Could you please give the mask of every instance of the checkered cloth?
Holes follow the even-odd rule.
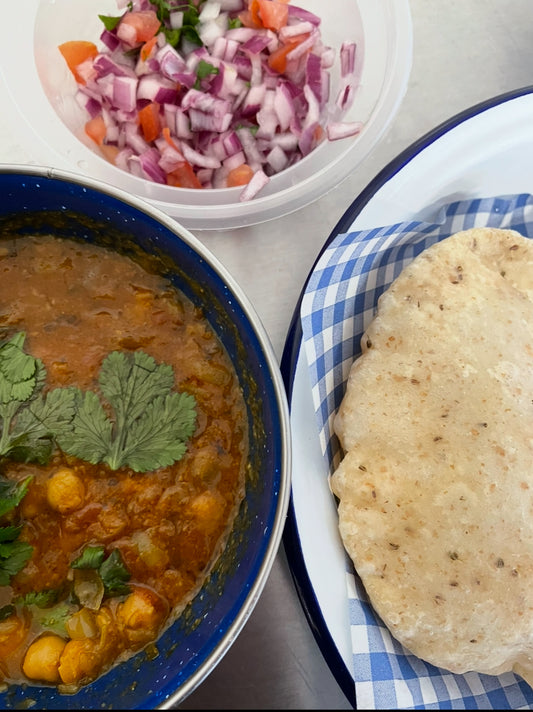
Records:
[[[360,339],[374,316],[378,298],[413,258],[431,245],[463,229],[486,226],[515,229],[529,238],[533,238],[533,195],[521,194],[450,203],[441,209],[435,223],[412,221],[369,230],[339,234],[325,249],[309,279],[302,300],[300,313],[305,351],[309,367],[321,447],[330,473],[338,466],[341,456],[339,444],[332,430],[333,417],[341,402],[352,361],[360,354]],[[346,572],[353,653],[353,670],[358,708],[366,709],[533,709],[533,689],[513,673],[497,676],[475,674],[454,675],[425,663],[405,650],[390,634],[370,605],[359,579],[349,564]]]

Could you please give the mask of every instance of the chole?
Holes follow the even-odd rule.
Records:
[[[533,243],[515,231],[481,228],[463,231],[427,249],[406,267],[380,300],[377,315],[362,338],[362,355],[354,361],[334,426],[345,456],[329,482],[339,501],[339,527],[343,541],[375,609],[395,637],[412,653],[435,665],[456,673],[471,671],[496,675],[514,669],[533,685]]]

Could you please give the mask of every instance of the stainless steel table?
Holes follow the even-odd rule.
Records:
[[[292,313],[305,280],[322,245],[344,211],[372,178],[400,152],[424,134],[462,110],[499,94],[533,84],[533,2],[525,0],[411,0],[414,40],[413,67],[405,98],[389,131],[380,144],[357,170],[336,189],[315,203],[291,215],[257,226],[218,233],[206,231],[196,233],[235,277],[254,305],[262,320],[280,360]],[[180,705],[182,709],[345,709],[350,707],[322,655],[301,607],[282,547],[264,590],[249,620],[232,646],[209,677]],[[20,140],[0,124],[0,162],[33,162]]]

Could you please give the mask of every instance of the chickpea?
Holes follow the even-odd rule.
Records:
[[[100,666],[100,656],[98,652],[98,643],[93,639],[85,638],[87,639],[71,640],[65,645],[61,655],[58,673],[58,678],[65,684],[71,685],[80,683],[83,679],[89,679],[95,677],[99,670]]]
[[[0,661],[2,658],[6,659],[11,656],[14,652],[22,643],[27,633],[28,626],[26,621],[14,614],[0,622]]]
[[[53,634],[45,634],[33,642],[29,647],[24,658],[23,665],[23,672],[29,679],[36,680],[40,680],[51,683],[58,683],[60,679],[58,670],[60,657],[66,644],[65,639]]]
[[[143,644],[153,639],[164,616],[164,609],[161,601],[153,591],[143,588],[136,588],[119,607],[117,613],[117,622],[123,627],[124,631],[130,642]]]
[[[198,527],[202,529],[208,534],[214,532],[218,526],[224,511],[224,498],[217,492],[205,491],[194,498],[189,505],[188,510],[195,520]]]
[[[66,514],[74,511],[80,508],[83,503],[85,495],[85,488],[81,478],[70,469],[66,468],[61,468],[47,481],[47,500],[51,507],[62,514]]]

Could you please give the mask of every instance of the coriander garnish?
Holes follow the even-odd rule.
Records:
[[[25,565],[31,556],[33,549],[31,545],[23,541],[18,541],[18,537],[22,528],[21,526],[8,526],[4,527],[0,527],[0,586],[5,586],[9,584],[12,576],[16,575]]]
[[[45,383],[46,371],[41,361],[24,352],[25,332],[19,332],[9,340],[0,344],[0,456],[9,457],[14,460],[44,464],[48,461],[52,452],[54,435],[69,427],[73,415],[74,393],[71,389],[55,389],[45,396],[40,393]]]
[[[71,563],[71,567],[75,569],[88,570],[92,569],[97,571],[101,579],[106,595],[110,596],[126,594],[130,592],[130,586],[126,583],[130,580],[130,575],[124,563],[121,555],[119,549],[113,549],[106,558],[104,546],[100,545],[88,545],[76,560]]]
[[[99,384],[101,392],[114,414],[114,418],[110,419],[97,393],[75,389],[75,411],[70,431],[63,430],[58,436],[58,443],[64,452],[94,464],[102,461],[114,470],[127,466],[140,473],[171,465],[186,453],[186,440],[193,434],[196,421],[195,399],[191,394],[171,392],[174,382],[173,370],[168,364],[157,364],[152,357],[141,351],[128,354],[114,351],[105,358],[99,374]]]
[[[25,333],[21,332],[0,346],[0,455],[16,460],[46,464],[51,455],[55,440],[65,452],[93,464],[102,462],[117,470],[125,465],[138,472],[144,472],[171,465],[185,454],[187,439],[193,434],[196,420],[195,399],[191,394],[172,392],[174,377],[171,365],[157,363],[152,357],[141,351],[133,353],[113,352],[104,359],[99,376],[101,394],[113,411],[114,419],[109,418],[98,393],[74,388],[56,388],[42,396],[46,373],[41,361],[24,352]]]

